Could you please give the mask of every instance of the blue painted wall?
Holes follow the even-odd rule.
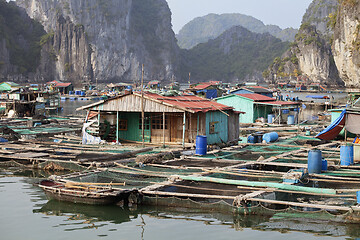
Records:
[[[206,129],[207,143],[210,144],[222,143],[223,141],[225,144],[228,140],[228,116],[221,112],[217,111],[215,112],[207,112],[206,115]],[[210,134],[209,129],[210,131],[210,123],[213,122],[217,122],[215,125],[215,132],[216,133]]]

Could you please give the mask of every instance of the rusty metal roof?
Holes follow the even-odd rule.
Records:
[[[250,93],[248,94],[236,94],[236,95],[250,99],[255,101],[256,102],[273,101],[275,101],[275,99],[270,97],[255,93]]]
[[[233,107],[227,106],[208,99],[202,98],[197,96],[184,94],[185,95],[173,96],[164,96],[154,93],[144,92],[144,99],[152,101],[155,103],[164,105],[171,108],[178,109],[177,111],[186,111],[194,113],[197,112],[220,111],[233,110]],[[138,107],[139,107],[137,102],[132,102],[131,109],[127,110],[129,108],[125,106],[116,106],[116,104],[107,104],[110,102],[119,99],[119,100],[130,95],[141,97],[141,93],[132,93],[124,95],[105,100],[85,106],[79,108],[76,110],[81,110],[88,109],[102,105],[106,104],[109,105],[114,105],[112,108],[113,110],[122,108],[124,112],[125,111],[138,111]],[[136,106],[133,105],[136,104]]]
[[[153,93],[144,93],[145,96],[152,99],[163,102],[172,106],[189,110],[196,112],[218,111],[219,110],[223,111],[227,110],[231,110],[234,108],[207,99],[192,95],[169,96],[164,96]]]

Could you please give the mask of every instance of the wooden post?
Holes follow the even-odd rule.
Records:
[[[200,128],[199,123],[199,116],[200,118],[199,113],[197,113],[197,137],[199,134],[199,126]]]
[[[142,143],[144,146],[144,116],[145,118],[144,109],[144,101],[143,86],[143,82],[144,70],[144,66],[142,63],[142,69],[141,86],[141,110],[142,126],[141,124],[142,132]]]
[[[192,121],[191,116],[192,115],[190,112],[189,117],[189,137],[191,144],[192,142],[192,126],[191,121],[192,123],[191,119]]]
[[[165,117],[165,112],[163,112],[163,147],[165,147],[165,126],[166,122],[165,119],[166,115]]]
[[[184,112],[183,119],[183,129],[182,144],[183,148],[185,148],[185,134],[186,120],[186,112]]]
[[[279,107],[279,124],[281,124],[281,107]]]
[[[117,120],[116,125],[116,142],[118,145],[119,141],[119,113],[117,110],[117,115],[116,122]]]

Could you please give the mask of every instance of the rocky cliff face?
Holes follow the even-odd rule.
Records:
[[[139,0],[17,0],[17,4],[26,9],[29,16],[41,22],[49,35],[45,42],[43,52],[55,62],[55,68],[56,78],[60,80],[70,79],[74,82],[103,81],[112,81],[116,80],[131,81],[141,79],[141,65],[144,64],[145,74],[145,79],[157,79],[161,80],[168,79],[176,72],[178,48],[176,44],[175,36],[171,28],[171,13],[165,0],[149,0],[145,1]]]
[[[343,81],[340,79],[336,65],[335,65],[330,43],[333,35],[332,27],[334,18],[338,4],[338,0],[314,0],[308,8],[303,18],[301,27],[291,48],[282,57],[275,60],[268,70],[264,74],[269,81],[275,82],[275,77],[277,81],[290,80],[296,81],[297,77],[301,76],[309,78],[310,81],[332,86],[343,85]]]
[[[291,46],[291,48],[280,58],[275,59],[268,71],[264,73],[265,77],[272,82],[288,80],[292,80],[296,81],[297,77],[302,76],[308,77],[311,81],[323,84],[324,85],[342,85],[342,82],[338,76],[337,68],[334,63],[332,54],[330,49],[330,45],[321,36],[317,31],[315,27],[308,24],[303,24],[300,29],[295,41]]]
[[[333,19],[336,14],[338,6],[338,0],[314,0],[309,6],[302,20],[302,24],[309,24],[316,27],[316,31],[322,35],[326,40],[330,40],[333,34],[332,23]]]
[[[26,13],[12,2],[7,2],[4,0],[0,0],[0,80],[26,82],[30,79],[34,79],[36,76],[36,70],[39,65],[41,48],[39,42],[41,37],[45,32],[41,24],[29,18]]]
[[[341,0],[340,3],[339,10],[337,14],[336,22],[334,32],[333,49],[334,55],[334,59],[339,70],[340,76],[348,87],[360,87],[360,23],[359,19],[360,7],[360,0]]]

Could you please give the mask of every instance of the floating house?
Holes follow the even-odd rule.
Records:
[[[292,110],[297,109],[299,105],[299,103],[292,102],[288,101],[277,101],[273,98],[266,96],[254,93],[249,94],[233,94],[221,97],[216,99],[217,102],[225,105],[233,107],[237,111],[246,112],[240,115],[239,118],[240,123],[254,123],[257,119],[262,118],[267,119],[269,114],[279,115],[281,116],[276,118],[283,122],[281,115],[286,114],[290,114]]]
[[[160,82],[155,80],[154,81],[150,81],[147,86],[149,89],[160,89]]]
[[[254,93],[269,97],[273,97],[273,91],[267,88],[260,86],[248,86],[246,87],[242,87],[239,89],[234,90],[229,93],[234,94],[252,94]]]
[[[0,92],[9,92],[14,91],[20,89],[20,85],[16,83],[12,82],[2,82],[0,85]]]
[[[207,144],[216,144],[225,143],[238,140],[239,134],[239,112],[235,112],[231,107],[193,95],[183,95],[165,96],[153,93],[145,92],[142,97],[141,93],[131,93],[95,103],[84,107],[78,108],[78,110],[88,110],[86,121],[94,121],[90,134],[99,136],[108,141],[124,141],[144,142],[160,144],[170,143],[175,144],[195,143],[197,135],[207,135]],[[141,119],[143,114],[144,120]]]
[[[190,87],[188,90],[194,94],[198,96],[207,98],[208,99],[212,99],[217,98],[217,97],[222,95],[222,91],[223,90],[219,89],[219,83],[217,82],[210,82],[206,83],[200,83],[192,85]]]
[[[73,87],[72,83],[66,83],[54,80],[55,81],[48,82],[47,84],[50,88],[51,90],[56,91],[62,94],[69,94],[72,90],[73,92],[74,87]]]

